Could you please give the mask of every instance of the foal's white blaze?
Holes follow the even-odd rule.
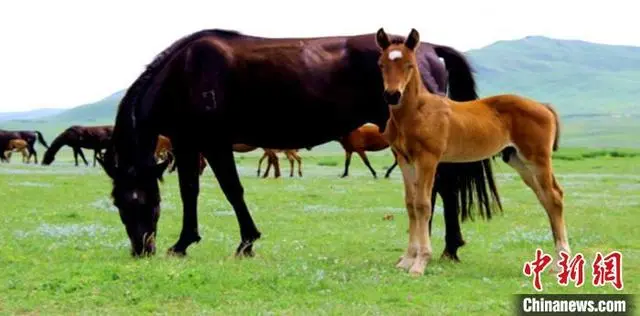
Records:
[[[401,51],[399,50],[393,50],[388,53],[388,58],[393,61],[393,60],[397,59],[402,58],[403,55]]]

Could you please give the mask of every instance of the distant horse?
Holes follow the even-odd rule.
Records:
[[[176,166],[172,151],[173,151],[172,145],[170,139],[162,135],[158,135],[158,140],[155,151],[155,156],[157,161],[163,161],[168,160],[169,164],[168,168],[170,173],[174,172]],[[207,164],[202,154],[200,154],[199,161],[199,174],[202,175]]]
[[[188,247],[201,239],[198,230],[197,199],[199,194],[198,155],[202,153],[211,167],[225,196],[235,211],[239,226],[241,241],[236,250],[237,256],[253,256],[253,243],[261,236],[246,205],[231,146],[240,143],[265,148],[285,149],[310,148],[339,138],[367,122],[383,127],[389,118],[388,105],[384,103],[376,61],[380,53],[376,47],[373,34],[306,38],[264,38],[223,30],[203,30],[181,38],[159,54],[128,89],[118,108],[112,145],[100,161],[105,171],[113,179],[112,198],[118,208],[132,246],[132,255],[155,254],[156,227],[160,214],[160,193],[158,182],[168,163],[156,163],[153,157],[158,133],[167,136],[173,141],[183,208],[183,224],[179,239],[168,251],[172,254],[185,255]],[[469,216],[476,195],[481,207],[480,214],[491,215],[491,198],[499,202],[489,159],[481,162],[439,168],[438,190],[444,201],[447,246],[445,253],[454,258],[456,249],[464,243],[459,228],[458,214]],[[449,47],[421,42],[420,66],[425,87],[434,93],[446,94],[447,86],[453,100],[469,100],[477,98],[474,78],[463,54]],[[445,59],[446,67],[437,57]]]
[[[6,157],[6,161],[9,162],[13,151],[22,153],[23,163],[29,163],[30,157],[28,148],[29,146],[25,140],[21,139],[13,139],[9,141],[7,146],[4,150],[4,157]]]
[[[380,132],[378,125],[367,123],[354,130],[346,136],[340,138],[339,142],[345,151],[345,166],[343,175],[341,177],[347,177],[349,169],[352,153],[355,152],[359,155],[372,174],[374,178],[377,178],[377,174],[367,158],[366,151],[380,151],[389,147],[389,144]],[[397,160],[394,153],[394,163],[387,171],[384,178],[388,178],[390,174],[397,164]]]
[[[75,162],[75,166],[78,166],[78,157],[79,155],[82,159],[87,167],[89,165],[83,153],[81,148],[92,149],[94,153],[93,165],[95,166],[97,157],[100,151],[106,148],[110,142],[113,131],[113,126],[109,125],[97,126],[83,126],[75,125],[68,128],[56,137],[45,153],[42,163],[44,165],[49,165],[54,161],[56,153],[60,150],[60,148],[66,145],[73,149]]]
[[[42,135],[39,131],[12,131],[4,130],[0,129],[0,148],[5,148],[10,140],[19,138],[24,140],[28,143],[29,158],[34,157],[34,161],[36,164],[38,163],[37,154],[34,147],[36,140],[43,146],[48,149],[49,147],[47,143],[44,139]],[[5,160],[4,152],[0,152],[0,160]]]
[[[525,183],[536,195],[547,213],[551,226],[559,262],[561,252],[570,253],[563,214],[563,192],[555,178],[552,167],[552,152],[558,149],[559,131],[559,120],[554,108],[517,95],[499,95],[466,102],[456,102],[446,97],[433,94],[422,86],[416,52],[419,42],[419,33],[413,28],[404,43],[394,44],[381,28],[376,35],[376,41],[382,51],[379,60],[384,88],[384,97],[390,108],[390,116],[385,133],[398,156],[398,161],[403,174],[406,204],[409,217],[409,247],[396,265],[414,274],[421,275],[432,255],[429,221],[432,215],[431,197],[438,164],[443,162],[454,163],[466,163],[486,159],[502,152],[504,161],[517,171]]]
[[[264,152],[262,157],[259,160],[258,166],[257,175],[260,176],[261,167],[262,163],[265,158],[269,158],[267,166],[264,173],[263,178],[267,178],[269,172],[272,165],[274,166],[274,178],[279,178],[281,174],[280,171],[279,160],[277,156],[278,153],[284,153],[286,157],[290,163],[290,177],[293,177],[294,175],[295,162],[298,162],[298,175],[302,178],[302,159],[299,155],[297,149],[277,150],[279,149],[269,149],[263,148]]]

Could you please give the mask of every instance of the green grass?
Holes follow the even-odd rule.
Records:
[[[157,245],[159,253],[151,259],[131,259],[128,242],[119,218],[109,199],[110,182],[99,168],[73,167],[67,151],[51,167],[0,163],[0,277],[0,312],[12,314],[297,314],[341,314],[500,315],[512,313],[512,293],[535,293],[530,280],[521,273],[524,262],[532,259],[537,246],[552,254],[553,244],[546,215],[534,196],[498,158],[495,171],[506,212],[487,222],[479,219],[461,226],[467,245],[460,249],[461,264],[438,260],[444,245],[442,212],[436,211],[433,235],[434,256],[423,277],[413,278],[393,266],[407,244],[407,224],[399,169],[388,179],[373,180],[357,156],[353,160],[350,177],[342,180],[343,154],[327,152],[322,153],[302,151],[304,178],[259,179],[255,178],[256,155],[245,155],[238,158],[246,200],[263,236],[256,246],[257,257],[238,261],[231,256],[240,238],[236,220],[209,169],[203,175],[199,202],[201,242],[189,248],[187,258],[166,257],[165,250],[178,239],[182,214],[176,175],[168,175],[162,188],[163,198]],[[556,154],[555,170],[565,191],[566,218],[572,250],[587,256],[586,284],[579,288],[557,286],[554,275],[543,274],[545,293],[617,293],[611,286],[596,288],[591,285],[591,265],[595,252],[622,251],[623,257],[624,293],[637,293],[640,288],[640,254],[637,224],[640,214],[640,156],[632,150],[603,151],[565,150]],[[381,176],[392,161],[390,152],[371,154],[372,163]],[[283,173],[288,176],[288,165],[282,158]],[[386,214],[394,215],[393,220],[382,220]]]

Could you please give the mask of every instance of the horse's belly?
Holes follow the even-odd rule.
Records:
[[[486,129],[474,131],[466,131],[462,133],[450,133],[447,147],[441,159],[442,162],[452,162],[461,163],[478,161],[490,158],[506,147],[509,142],[509,137],[504,131],[497,129]]]

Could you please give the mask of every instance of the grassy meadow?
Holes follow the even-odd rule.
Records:
[[[0,163],[0,314],[221,314],[298,315],[302,314],[499,315],[512,314],[512,293],[535,293],[531,279],[522,275],[523,262],[533,260],[537,246],[552,254],[554,249],[546,214],[533,195],[509,168],[497,158],[494,168],[505,211],[488,222],[478,218],[461,225],[467,245],[460,249],[461,264],[438,259],[444,247],[444,227],[439,200],[433,226],[434,257],[423,276],[415,279],[393,267],[406,246],[408,222],[404,207],[400,169],[396,169],[390,179],[373,179],[357,156],[353,157],[350,177],[341,180],[344,155],[339,151],[302,151],[304,177],[288,178],[289,164],[281,158],[282,179],[262,179],[256,178],[257,152],[237,156],[247,203],[264,237],[256,243],[256,258],[239,260],[231,256],[240,239],[236,219],[209,169],[202,175],[199,207],[201,242],[190,247],[186,258],[167,257],[166,249],[176,241],[181,227],[182,210],[176,174],[166,176],[161,188],[163,200],[157,242],[158,252],[154,258],[134,259],[129,256],[129,241],[109,197],[110,182],[99,167],[74,167],[68,150],[49,167],[22,164],[17,154],[10,165]],[[558,286],[554,274],[543,273],[544,293],[638,293],[640,289],[640,235],[636,229],[640,214],[640,150],[594,150],[562,149],[556,155],[555,166],[558,179],[565,191],[565,211],[571,249],[586,255],[585,284],[579,288]],[[609,285],[597,289],[591,283],[591,264],[597,251],[605,253],[615,250],[623,252],[624,290],[618,291]],[[380,177],[393,160],[387,151],[369,155]],[[392,220],[382,219],[391,213]]]

